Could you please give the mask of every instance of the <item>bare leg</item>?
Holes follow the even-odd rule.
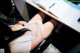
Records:
[[[46,15],[42,12],[38,12],[29,22],[34,21],[38,21],[42,22],[44,20],[45,16]]]
[[[49,20],[51,21],[46,22],[43,26],[44,33],[43,38],[47,38],[50,34],[54,28],[57,24],[57,22],[53,19]]]
[[[37,38],[32,41],[32,45],[31,50],[37,46],[43,39],[44,37],[44,39],[48,37],[54,28],[57,24],[57,22],[53,19],[49,20],[51,21],[46,22],[43,26],[43,31],[44,35],[42,36],[40,31],[38,31],[38,33],[36,37]]]

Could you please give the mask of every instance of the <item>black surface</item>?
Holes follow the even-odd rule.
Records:
[[[53,36],[52,40],[53,38],[52,44],[58,48],[62,53],[67,53],[74,47],[80,43],[80,33],[79,33],[75,31],[70,28],[68,28],[68,27],[64,25],[65,26],[60,27],[62,28],[60,29],[58,34],[53,32]]]

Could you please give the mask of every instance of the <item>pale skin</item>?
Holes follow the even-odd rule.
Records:
[[[42,37],[41,35],[40,28],[38,24],[36,28],[37,28],[37,34],[35,39],[31,41],[33,42],[32,43],[31,50],[35,48],[42,40],[48,37],[56,25],[58,23],[53,19],[51,19],[51,20],[43,24],[43,31],[44,33]],[[43,12],[39,12],[28,22],[35,21],[40,21],[42,23],[45,17],[45,14]],[[26,23],[25,21],[19,21],[19,22],[11,27],[12,30],[14,31],[19,30],[23,28],[24,28],[24,27]],[[32,31],[27,31],[26,34],[26,36],[32,33],[30,32]],[[32,24],[34,24],[33,22]]]

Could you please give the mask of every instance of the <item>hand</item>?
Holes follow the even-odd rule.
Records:
[[[17,24],[13,25],[12,25],[9,27],[13,30],[11,31],[15,31],[19,30],[26,27],[24,26],[27,25],[27,22],[23,21],[19,21]]]

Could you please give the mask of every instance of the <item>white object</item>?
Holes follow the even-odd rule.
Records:
[[[63,0],[54,0],[55,4],[50,8],[50,10],[47,11],[43,9],[41,7],[35,4],[33,1],[33,0],[25,0],[25,2],[27,2],[28,4],[32,5],[32,6],[45,13],[46,14],[53,18],[53,19],[55,19],[60,22],[80,33],[80,23],[77,20],[80,18],[80,4],[78,4],[79,7],[77,8],[76,5],[73,5],[72,6],[68,3]],[[51,13],[48,12],[51,12]],[[65,7],[65,6],[67,6]],[[53,8],[51,9],[51,8]],[[39,0],[40,1],[40,0]],[[47,6],[47,5],[46,5]],[[63,10],[62,9],[63,9]],[[52,13],[52,14],[51,14]]]

